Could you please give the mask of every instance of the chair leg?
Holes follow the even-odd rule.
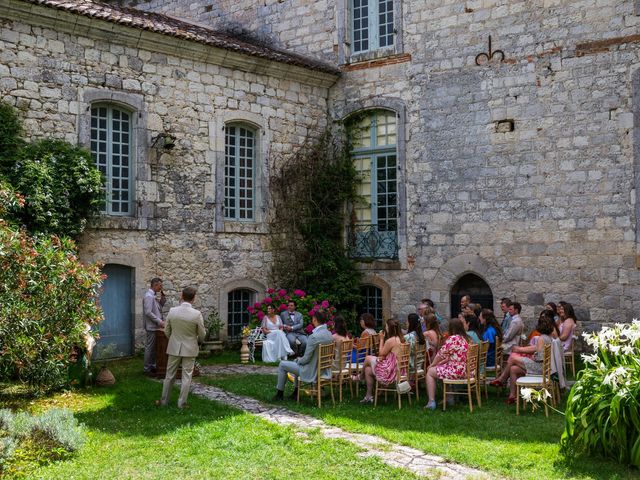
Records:
[[[447,386],[446,382],[443,382],[443,411],[445,411],[447,402],[446,403],[447,390]]]
[[[342,403],[342,383],[343,381],[342,376],[340,376],[339,381],[339,402]]]
[[[377,379],[376,380],[375,388],[374,401],[374,407],[377,407],[377,403],[379,390],[378,389],[379,385]]]
[[[471,384],[469,383],[467,383],[467,391],[469,407],[470,409],[470,413],[474,412],[473,411],[473,398],[471,388]]]
[[[416,391],[416,400],[419,401],[419,380],[417,376],[417,374],[414,383]]]
[[[518,384],[516,387],[516,414],[519,415],[520,405],[520,387]]]
[[[481,396],[480,385],[476,380],[475,387],[476,395],[478,406],[479,407],[481,407]]]
[[[398,401],[398,405],[399,411],[401,408],[401,399],[402,395],[396,390],[396,394]]]
[[[318,378],[318,382],[316,385],[317,394],[318,408],[321,408],[321,404],[322,390],[321,384]]]
[[[298,384],[297,394],[296,398],[296,402],[299,403],[300,401],[300,384],[301,382],[299,381]],[[295,387],[295,382],[294,385]],[[298,379],[299,380],[299,377]]]
[[[333,384],[330,382],[329,384],[331,396],[333,406],[335,407],[335,400],[333,388]]]

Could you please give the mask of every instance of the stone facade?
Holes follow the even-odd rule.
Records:
[[[221,168],[224,164],[224,126],[228,121],[244,121],[258,128],[260,190],[267,184],[271,162],[326,127],[328,86],[335,82],[336,75],[315,71],[312,75],[303,68],[254,58],[224,57],[229,63],[214,61],[216,52],[212,47],[175,40],[167,47],[161,34],[148,34],[145,42],[138,38],[131,40],[131,28],[54,12],[39,6],[22,20],[23,2],[9,2],[11,9],[0,14],[0,99],[18,107],[29,137],[53,136],[87,145],[89,141],[88,125],[90,105],[101,101],[116,102],[135,111],[137,148],[135,217],[103,217],[98,227],[87,232],[79,242],[83,260],[131,266],[135,273],[135,324],[141,329],[141,297],[152,277],[163,276],[170,306],[176,304],[183,286],[198,285],[197,305],[207,313],[213,305],[224,313],[227,305],[220,301],[220,291],[242,286],[265,291],[269,263],[264,224],[247,225],[225,221],[222,217]],[[168,132],[177,139],[175,149],[165,150],[152,145],[158,134]],[[263,191],[258,211],[265,211],[267,192]]]
[[[218,29],[249,33],[274,47],[317,58],[342,68],[340,80],[292,80],[285,75],[261,75],[147,48],[139,49],[87,33],[76,38],[61,30],[3,19],[0,41],[0,96],[24,109],[29,132],[52,132],[69,140],[77,139],[79,118],[86,104],[81,93],[87,88],[127,92],[144,100],[148,141],[167,128],[177,135],[178,147],[168,155],[148,148],[137,183],[139,210],[135,219],[105,219],[103,226],[87,234],[81,245],[86,258],[135,266],[138,292],[155,273],[166,276],[174,293],[187,281],[199,284],[203,306],[215,305],[225,312],[225,286],[253,281],[255,289],[264,288],[269,260],[263,223],[248,228],[219,221],[219,127],[236,114],[252,113],[251,122],[264,125],[264,151],[282,152],[299,142],[304,135],[359,110],[381,106],[397,112],[400,192],[399,261],[364,264],[365,282],[382,288],[386,314],[406,315],[425,294],[435,300],[443,313],[449,310],[451,287],[467,272],[484,278],[496,299],[506,295],[523,303],[523,316],[530,321],[546,301],[564,299],[574,304],[585,324],[627,320],[640,312],[637,185],[640,154],[636,116],[640,106],[638,45],[640,32],[635,0],[620,0],[571,2],[567,0],[506,1],[488,0],[423,2],[415,0],[393,2],[397,18],[395,48],[384,55],[350,55],[347,0],[188,1],[151,0],[126,3],[142,10],[166,13]],[[491,61],[476,65],[476,55],[489,52],[489,35],[495,54]]]
[[[213,25],[233,25],[235,29],[253,32],[278,46],[317,56],[342,66],[344,76],[331,90],[330,115],[337,120],[355,108],[400,103],[405,137],[406,234],[402,242],[399,268],[381,269],[379,265],[365,266],[370,280],[389,287],[392,313],[407,313],[424,294],[448,311],[450,289],[462,274],[474,272],[487,281],[495,297],[510,296],[524,303],[524,316],[531,320],[545,301],[565,299],[579,308],[581,319],[597,323],[631,319],[640,309],[636,194],[637,174],[638,45],[640,34],[637,1],[627,0],[572,2],[564,0],[516,1],[480,0],[465,2],[442,0],[434,2],[406,1],[393,3],[402,16],[400,33],[402,50],[371,63],[343,55],[349,2],[269,1],[264,3],[156,0],[137,2],[137,7],[169,12]],[[475,64],[479,53],[488,52],[490,34],[493,50],[504,51],[504,62],[497,53],[490,63]],[[291,14],[303,11],[305,22],[292,25]]]

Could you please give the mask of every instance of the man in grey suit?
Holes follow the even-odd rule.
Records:
[[[303,318],[301,313],[295,310],[297,306],[295,301],[291,300],[288,303],[288,309],[280,314],[283,324],[283,329],[289,342],[291,349],[299,356],[304,355],[307,343],[307,336],[304,332],[303,327]]]
[[[160,406],[167,406],[171,390],[179,366],[182,368],[182,380],[180,394],[178,401],[178,408],[185,408],[191,382],[195,361],[199,351],[198,343],[204,341],[206,333],[202,314],[191,305],[196,293],[195,287],[187,287],[182,290],[181,302],[179,306],[171,308],[166,320],[165,334],[169,340],[167,348],[168,360],[166,375],[164,382],[161,400],[156,402]]]
[[[156,331],[164,328],[165,324],[162,318],[162,314],[161,310],[167,300],[162,290],[162,280],[156,277],[151,280],[150,287],[145,294],[143,298],[143,325],[145,333],[144,373],[148,375],[154,374],[156,370]],[[155,297],[158,292],[161,292],[160,301]]]
[[[278,368],[277,392],[273,400],[282,400],[284,397],[284,390],[287,377],[287,373],[292,373],[295,377],[294,391],[290,398],[295,398],[297,394],[298,384],[299,377],[304,382],[314,382],[317,377],[317,365],[319,353],[319,346],[333,343],[333,338],[326,325],[327,315],[325,311],[319,311],[312,317],[314,328],[313,332],[308,338],[305,355],[293,361],[281,361]],[[331,374],[330,368],[325,371],[321,372],[322,376],[329,378]]]

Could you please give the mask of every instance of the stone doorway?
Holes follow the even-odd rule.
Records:
[[[450,296],[451,316],[456,317],[460,311],[460,300],[465,295],[470,295],[473,303],[477,303],[481,304],[483,308],[493,309],[493,294],[491,289],[487,283],[480,277],[472,273],[468,273],[458,279],[451,289]]]

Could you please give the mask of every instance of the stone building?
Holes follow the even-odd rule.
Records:
[[[140,326],[140,296],[151,276],[163,276],[171,293],[187,283],[197,283],[202,309],[218,307],[230,335],[237,335],[244,305],[267,288],[269,261],[265,223],[269,159],[321,131],[327,125],[359,112],[364,133],[354,146],[354,160],[363,177],[362,191],[372,206],[359,208],[357,229],[346,236],[353,256],[362,257],[364,306],[380,316],[405,315],[425,296],[434,300],[443,314],[454,312],[460,294],[469,292],[489,306],[505,295],[522,302],[524,318],[530,321],[545,302],[564,299],[574,304],[585,326],[631,319],[640,308],[637,205],[639,76],[640,6],[633,0],[469,0],[465,2],[401,0],[150,0],[112,2],[111,6],[83,1],[41,0],[0,0],[0,98],[20,106],[32,136],[54,135],[89,146],[109,174],[109,199],[101,224],[80,242],[84,259],[103,261],[114,282],[103,298],[118,317],[133,311]],[[109,298],[132,298],[129,305]]]

